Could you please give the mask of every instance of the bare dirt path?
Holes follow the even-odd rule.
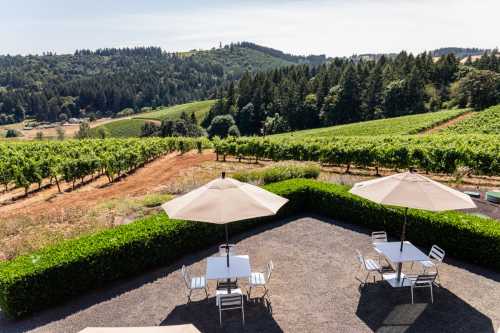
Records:
[[[150,163],[122,180],[112,184],[108,184],[106,177],[101,177],[95,181],[69,193],[57,194],[57,187],[53,187],[40,193],[38,193],[28,198],[0,208],[0,220],[10,218],[24,214],[35,215],[42,212],[45,213],[52,210],[60,210],[62,207],[67,208],[78,208],[91,207],[105,200],[113,199],[122,197],[143,195],[153,192],[159,186],[166,183],[180,173],[182,169],[208,161],[214,160],[214,155],[205,151],[202,155],[192,152],[182,155],[176,153],[170,154]]]
[[[471,111],[462,114],[448,121],[429,129],[425,130],[418,134],[434,134],[441,131],[446,128],[451,126],[461,121],[471,117],[474,113]]]
[[[101,177],[68,193],[58,193],[56,186],[34,193],[27,198],[19,200],[9,205],[0,206],[0,261],[10,259],[18,255],[29,253],[46,246],[64,240],[96,232],[129,222],[160,211],[157,205],[169,199],[171,195],[185,191],[201,185],[216,177],[222,171],[233,172],[245,169],[262,167],[262,165],[230,162],[216,162],[214,153],[207,151],[200,154],[193,151],[182,155],[175,153],[162,157],[137,170],[119,181],[109,184],[106,177]]]

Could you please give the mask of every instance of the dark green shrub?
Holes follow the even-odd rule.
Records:
[[[186,254],[209,246],[223,239],[224,227],[210,224],[169,220],[165,214],[160,214],[89,236],[63,242],[57,245],[0,264],[0,307],[8,316],[19,317],[61,302],[87,290],[102,286],[111,281],[139,273],[148,268],[171,263]],[[500,270],[500,224],[496,221],[453,212],[438,214],[409,209],[407,236],[416,245],[429,246],[435,243],[444,248],[448,255]],[[290,202],[279,212],[279,218],[308,210],[332,218],[365,226],[372,229],[384,229],[395,236],[399,235],[403,216],[403,209],[387,208],[350,195],[347,187],[303,179],[293,179],[265,186],[268,190],[288,198]],[[234,223],[230,226],[232,235],[271,219],[267,218],[241,223]]]

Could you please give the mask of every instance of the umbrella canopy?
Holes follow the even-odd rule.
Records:
[[[435,212],[460,209],[466,209],[477,208],[472,199],[467,195],[421,175],[410,172],[405,172],[377,179],[356,183],[350,191],[351,193],[380,204],[404,207],[406,208],[401,238],[401,245],[400,250],[403,251],[403,244],[405,236],[407,209],[410,208],[421,209]]]
[[[227,265],[229,268],[229,246],[227,224],[232,222],[260,217],[276,215],[277,211],[289,200],[256,186],[241,182],[231,178],[226,178],[223,171],[222,177],[214,180],[201,187],[161,205],[170,218],[218,224],[225,224],[226,238]]]
[[[427,210],[430,211],[442,211],[462,209],[477,208],[472,199],[467,195],[421,175],[410,172],[406,172],[382,178],[356,183],[350,191],[352,193],[380,204]]]
[[[172,200],[162,205],[162,207],[167,213],[170,218],[220,224],[226,224],[231,222],[260,217],[275,215],[277,211],[289,200],[256,186],[240,182],[234,179],[225,177],[216,179],[199,188]]]
[[[89,327],[79,332],[80,333],[201,333],[198,329],[191,324],[187,324],[183,325],[178,325],[155,327],[108,327],[110,328],[102,327]]]

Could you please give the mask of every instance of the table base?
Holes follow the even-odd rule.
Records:
[[[409,281],[404,279],[405,276],[404,273],[401,273],[401,277],[399,281],[397,279],[397,273],[387,273],[382,275],[384,280],[385,281],[389,283],[393,288],[397,288],[406,287],[410,286]]]

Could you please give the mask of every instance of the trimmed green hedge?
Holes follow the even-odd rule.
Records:
[[[136,274],[148,268],[171,263],[186,254],[205,248],[222,240],[224,233],[223,227],[209,224],[169,220],[165,214],[159,214],[122,226],[78,239],[65,241],[55,246],[0,264],[0,307],[8,316],[19,317],[61,302],[90,289],[102,286],[111,281]],[[445,249],[448,255],[500,270],[500,224],[496,221],[458,213],[431,213],[415,210],[409,210],[407,234],[409,239],[416,244],[426,246],[436,243]],[[267,189],[291,200],[280,212],[279,217],[296,214],[305,210],[332,218],[365,226],[372,229],[384,229],[394,235],[399,235],[403,215],[402,209],[389,209],[348,194],[348,187],[302,179],[295,179],[267,185]],[[272,219],[231,224],[231,233],[236,233]]]

